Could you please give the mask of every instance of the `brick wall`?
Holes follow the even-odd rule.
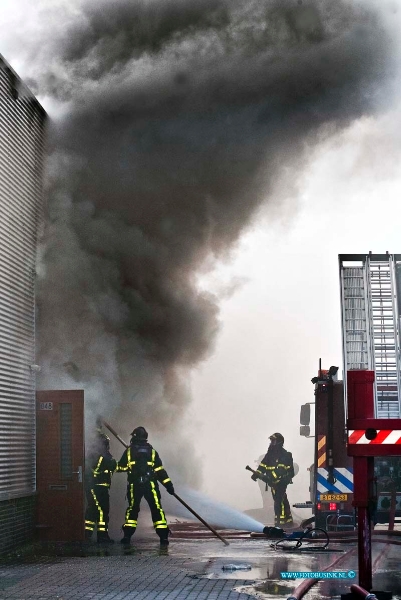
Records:
[[[0,540],[0,555],[32,540],[34,535],[35,527],[35,511],[36,495],[29,495],[31,496],[1,501],[0,502],[0,529],[1,533]]]

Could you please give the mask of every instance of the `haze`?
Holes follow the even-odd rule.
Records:
[[[104,3],[5,2],[0,52],[31,87],[57,124],[51,142],[47,189],[50,223],[39,271],[39,329],[42,385],[86,387],[89,413],[111,416],[126,437],[137,419],[144,420],[170,471],[179,479],[241,510],[261,506],[259,491],[244,468],[266,451],[270,433],[281,431],[301,470],[289,492],[291,502],[309,499],[307,468],[313,460],[312,441],[299,437],[299,406],[314,399],[310,378],[316,374],[319,356],[325,366],[342,364],[337,254],[342,253],[399,252],[400,193],[401,189],[398,90],[400,2],[363,3],[327,2],[232,2],[166,2],[160,20],[169,26],[145,30],[147,10],[159,2],[140,2],[141,15],[130,14],[130,3],[121,2],[119,15]],[[260,11],[281,23],[278,5],[290,11],[289,29],[257,29]],[[94,340],[88,357],[88,347],[76,342],[83,289],[86,295],[84,337]],[[150,316],[144,328],[131,321],[140,311]],[[142,23],[133,42],[130,36],[129,19]],[[97,146],[101,134],[109,135],[107,152]],[[55,290],[56,273],[61,273],[62,283]],[[135,190],[134,208],[126,201]]]

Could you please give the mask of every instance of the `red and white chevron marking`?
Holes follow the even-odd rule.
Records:
[[[371,445],[384,444],[401,444],[401,430],[377,430],[377,437],[373,440],[368,440],[365,435],[365,429],[363,430],[348,430],[348,444],[367,444]]]

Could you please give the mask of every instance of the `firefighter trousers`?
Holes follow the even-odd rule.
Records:
[[[104,485],[96,485],[91,489],[87,491],[87,507],[85,515],[85,530],[88,534],[94,530],[95,526],[97,526],[97,533],[108,533],[109,513],[110,504],[109,499],[109,487]]]
[[[123,528],[125,534],[133,534],[137,525],[137,521],[140,510],[140,504],[143,496],[148,504],[150,509],[154,527],[157,533],[161,539],[167,537],[168,533],[168,527],[164,512],[161,505],[161,498],[159,488],[157,482],[151,480],[144,483],[138,482],[128,482],[127,492],[128,506],[125,517],[125,522]]]
[[[271,487],[271,490],[274,504],[275,522],[276,525],[281,525],[292,522],[292,516],[289,503],[286,492],[287,484],[285,483],[277,483],[276,485]]]

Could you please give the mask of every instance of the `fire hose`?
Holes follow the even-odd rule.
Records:
[[[354,584],[350,586],[351,592],[365,600],[377,600],[377,596],[373,593],[370,593],[360,586],[355,584]]]
[[[316,578],[312,578],[314,579],[309,579],[304,581],[296,588],[295,588],[290,596],[288,596],[287,600],[300,600],[312,586],[316,584],[320,580]],[[324,571],[327,571],[332,568],[340,562],[345,558],[349,556],[350,554],[355,552],[355,549],[352,550],[336,559],[325,568]]]
[[[302,548],[303,543],[307,543],[307,547],[305,549],[309,551],[324,550],[329,546],[329,537],[326,530],[318,528],[311,529],[307,528],[302,532],[293,532],[289,534],[286,534],[284,538],[280,539],[271,545],[275,550],[280,549],[287,551],[290,550],[298,550]],[[310,545],[312,541],[314,545]]]
[[[174,492],[172,495],[189,511],[203,524],[217,537],[226,545],[228,546],[229,542],[225,539],[210,525],[197,513],[179,496]],[[124,447],[128,448],[129,446],[117,433],[106,421],[102,420],[104,425],[120,442]]]
[[[390,535],[390,537],[397,537],[401,536],[401,532],[389,531],[377,531],[375,539],[371,540],[379,543],[386,544],[386,546],[378,555],[373,565],[373,569],[377,568],[378,563],[381,560],[389,545],[401,545],[401,541],[392,539],[388,540],[383,539],[379,539],[380,535]],[[300,600],[312,586],[318,582],[318,579],[309,579],[300,584],[286,600]],[[376,600],[375,594],[368,592],[361,587],[355,584],[351,585],[351,592],[358,596],[367,600]],[[337,537],[329,536],[330,541],[338,543],[351,542],[349,541],[356,542],[358,538],[353,538],[348,535],[352,532],[344,532],[342,536],[337,533]],[[341,557],[337,559],[323,570],[327,571],[340,561],[356,552],[356,548],[354,548]]]

